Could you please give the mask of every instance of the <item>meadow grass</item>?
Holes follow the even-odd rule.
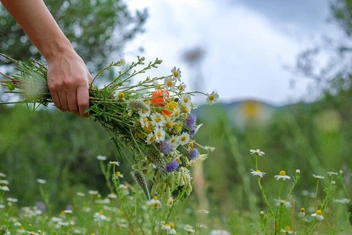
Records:
[[[107,163],[105,158],[98,156],[99,166],[106,179],[106,186],[111,192],[106,195],[92,189],[86,192],[77,192],[68,206],[57,212],[52,210],[55,199],[50,197],[46,190],[48,182],[43,179],[37,179],[38,190],[42,196],[42,200],[26,207],[17,207],[18,199],[10,197],[12,187],[8,183],[6,174],[1,173],[0,208],[0,234],[117,234],[209,234],[213,235],[222,234],[351,234],[352,230],[349,222],[351,215],[348,209],[350,198],[345,187],[343,171],[335,172],[328,172],[324,175],[316,175],[311,171],[308,176],[315,178],[316,184],[304,190],[296,190],[297,185],[308,175],[298,169],[294,172],[287,172],[283,169],[279,172],[264,172],[260,165],[267,157],[263,151],[258,149],[249,151],[248,156],[253,158],[253,169],[242,176],[252,183],[250,187],[254,186],[260,190],[260,195],[255,195],[249,200],[252,205],[247,211],[240,211],[235,209],[236,205],[232,205],[232,212],[228,217],[224,218],[220,215],[204,209],[197,208],[197,202],[193,196],[180,195],[166,200],[162,200],[156,196],[150,199],[146,198],[145,193],[137,184],[130,184],[119,171],[119,166],[114,162]],[[257,189],[254,188],[243,188],[244,192],[251,194]],[[327,186],[323,186],[322,181],[328,181]],[[272,181],[266,179],[270,177]]]

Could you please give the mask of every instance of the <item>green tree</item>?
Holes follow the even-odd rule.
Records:
[[[126,43],[135,37],[138,33],[143,32],[143,27],[147,17],[147,10],[137,11],[133,14],[129,11],[125,0],[82,0],[84,1],[72,0],[59,1],[53,0],[45,0],[46,4],[63,31],[70,40],[78,53],[86,62],[91,72],[93,73],[110,63],[111,55],[115,53],[121,53]],[[3,5],[0,5],[0,26],[1,30],[0,37],[0,52],[19,60],[25,61],[31,58],[38,59],[42,57],[19,26],[6,10]]]

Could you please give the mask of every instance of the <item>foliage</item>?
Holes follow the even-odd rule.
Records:
[[[143,32],[143,27],[147,17],[147,11],[137,11],[133,15],[129,10],[124,0],[100,0],[86,1],[68,0],[64,1],[46,0],[45,2],[51,12],[62,30],[72,43],[74,48],[87,64],[91,72],[96,72],[110,61],[111,52],[121,53],[123,48],[126,43],[135,37],[138,33]],[[0,41],[0,49],[1,53],[7,54],[19,60],[25,61],[29,58],[40,59],[40,54],[31,43],[19,26],[2,5],[0,5],[0,24],[1,28]]]

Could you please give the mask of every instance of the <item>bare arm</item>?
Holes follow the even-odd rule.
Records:
[[[15,19],[48,62],[48,86],[55,105],[58,108],[63,111],[70,111],[77,115],[86,117],[85,111],[89,105],[89,96],[88,89],[91,76],[82,60],[73,49],[71,44],[59,27],[44,3],[43,0],[0,0],[5,7]]]

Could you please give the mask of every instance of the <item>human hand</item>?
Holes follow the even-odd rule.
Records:
[[[85,112],[89,106],[89,85],[92,81],[92,78],[82,58],[72,49],[70,49],[59,53],[48,60],[48,87],[55,105],[59,109],[63,111],[69,111],[79,116],[88,117],[88,114]]]

